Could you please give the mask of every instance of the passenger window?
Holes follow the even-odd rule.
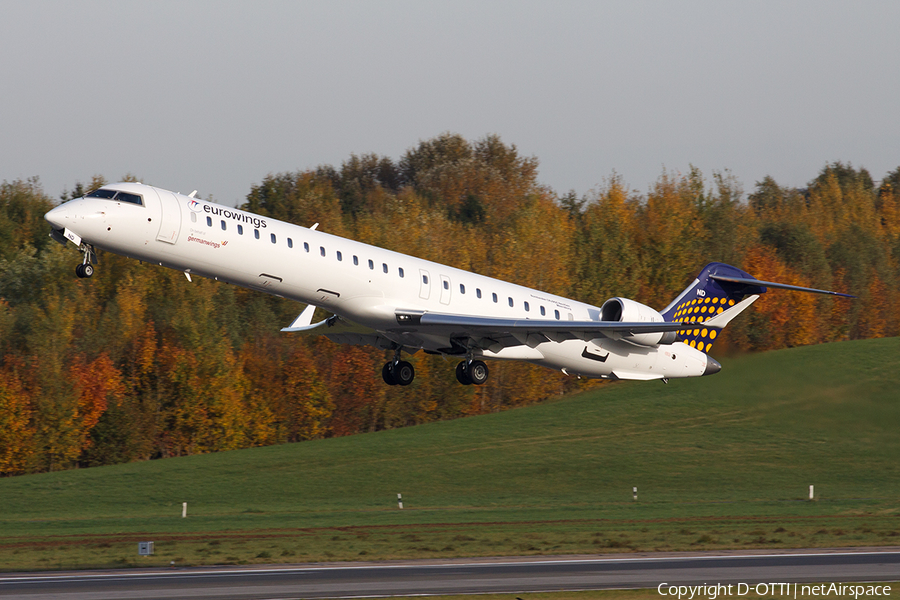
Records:
[[[270,236],[271,243],[275,244],[276,242],[276,235],[273,233],[271,233]]]
[[[320,246],[320,255],[323,257],[327,256],[326,255],[326,251],[324,247],[325,246]]]
[[[304,249],[307,253],[310,252],[310,247],[308,243],[306,242],[304,242],[303,247],[304,245]]]
[[[287,238],[287,244],[289,248],[291,248],[293,247],[293,243],[291,238]]]
[[[211,217],[207,216],[206,220],[208,228],[212,226],[212,221]]]
[[[238,224],[237,229],[239,235],[243,235],[243,229],[242,225]],[[193,213],[192,214],[193,216]]]
[[[336,253],[336,257],[338,261],[342,261],[342,255],[341,251],[337,251]]]
[[[555,319],[558,320],[560,319],[560,314],[558,310],[554,310]]]
[[[530,310],[529,302],[525,301],[527,302],[524,302],[524,308],[526,312],[529,312]]]
[[[360,265],[359,264],[358,256],[354,255],[353,258],[353,264],[356,266]]]
[[[428,276],[426,275],[422,275],[422,280],[423,284],[428,284]]]
[[[383,263],[383,271],[386,275],[389,271],[388,266],[386,263]]]
[[[401,266],[398,270],[400,278],[404,278],[404,270]]]
[[[498,301],[498,296],[496,293],[492,293],[492,298],[494,303],[497,303]]]
[[[443,287],[445,290],[449,290],[450,286],[449,281],[445,280],[443,282]]]
[[[374,270],[374,264],[373,260],[369,259],[368,261],[368,265],[370,269],[370,270]]]
[[[514,302],[512,298],[510,296],[508,299],[508,304],[511,308],[512,307],[514,306]]]
[[[226,223],[223,219],[220,224],[221,226],[221,228],[224,232],[226,229]]]
[[[540,312],[541,316],[545,316],[546,315],[546,311],[544,306],[540,306]]]
[[[255,239],[260,239],[260,233],[258,229],[254,229],[254,235]]]
[[[482,290],[481,292],[480,288],[476,288],[476,297],[479,299],[483,298],[482,297]]]
[[[465,288],[464,284],[460,284],[459,286],[461,295],[462,294],[465,294]]]

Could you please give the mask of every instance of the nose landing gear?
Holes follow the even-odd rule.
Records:
[[[94,270],[93,265],[98,263],[96,252],[90,244],[83,244],[80,249],[83,254],[83,260],[82,264],[76,266],[75,271],[78,278],[90,278],[93,274]]]

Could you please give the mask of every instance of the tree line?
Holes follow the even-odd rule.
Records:
[[[409,388],[383,386],[380,375],[386,352],[279,333],[303,308],[293,302],[199,278],[189,283],[182,273],[104,253],[94,278],[77,280],[72,271],[78,254],[51,241],[43,214],[56,204],[33,178],[0,184],[0,392],[0,473],[7,475],[118,463],[347,435],[495,411],[537,402],[595,384],[526,364],[495,362],[486,386],[458,386],[453,373],[455,362],[419,353],[411,358],[418,376]],[[645,194],[630,190],[616,174],[586,195],[558,194],[538,182],[538,162],[492,135],[473,142],[451,133],[412,146],[398,161],[372,154],[351,157],[341,165],[271,175],[251,188],[241,209],[305,226],[318,222],[324,231],[598,305],[611,296],[626,296],[660,309],[688,284],[703,265],[714,260],[733,264],[762,279],[857,294],[855,302],[788,292],[767,294],[725,330],[716,353],[764,350],[816,343],[897,335],[900,328],[900,167],[876,183],[866,170],[841,163],[827,164],[804,189],[784,187],[767,176],[747,194],[730,173],[662,173]],[[97,177],[64,193],[60,200],[78,197],[105,182]]]

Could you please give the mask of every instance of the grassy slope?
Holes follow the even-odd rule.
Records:
[[[900,495],[900,338],[797,348],[725,361],[723,372],[713,377],[680,381],[619,384],[560,401],[486,416],[339,439],[0,480],[0,534],[17,539],[74,534],[128,532],[206,532],[247,529],[455,523],[538,522],[564,521],[653,522],[662,519],[882,515],[882,535],[894,527]],[[813,483],[820,502],[801,502]],[[190,519],[180,519],[182,501],[188,501]],[[402,492],[406,510],[396,510],[396,493]],[[631,501],[632,485],[639,488],[639,503]]]

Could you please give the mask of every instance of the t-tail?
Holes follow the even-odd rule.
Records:
[[[710,263],[704,267],[696,279],[660,313],[666,321],[684,323],[686,327],[678,331],[678,340],[707,353],[711,350],[715,341],[723,328],[770,288],[783,289],[852,298],[856,296],[836,292],[758,280],[749,274],[735,267],[722,263]]]

